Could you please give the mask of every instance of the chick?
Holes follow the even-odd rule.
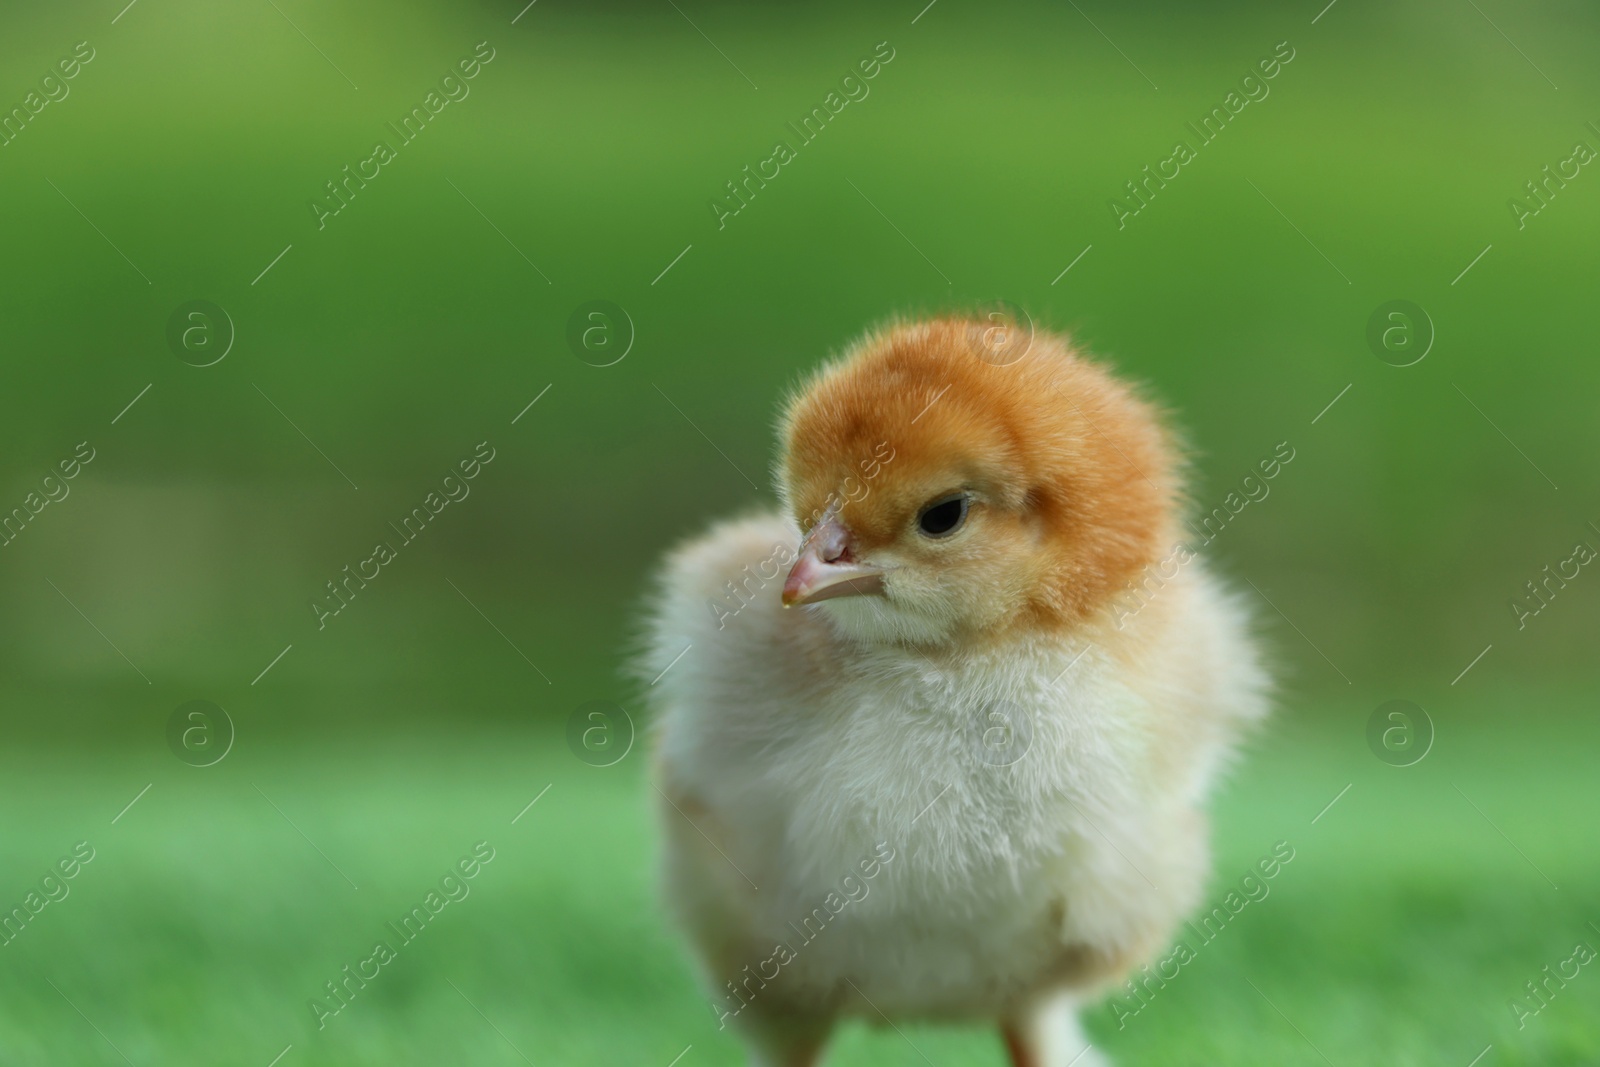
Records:
[[[851,1016],[882,1025],[909,1019],[992,1021],[1016,1067],[1102,1063],[1077,1026],[1078,1009],[1166,946],[1209,873],[1205,794],[1243,729],[1266,711],[1266,681],[1242,606],[1183,544],[1180,450],[1149,403],[1057,336],[999,337],[991,322],[951,318],[890,326],[821,371],[786,404],[777,474],[783,509],[722,524],[669,556],[657,593],[639,674],[658,679],[653,778],[662,829],[664,898],[704,967],[718,1024],[737,1029],[757,1065],[796,1067],[817,1063],[832,1027]]]

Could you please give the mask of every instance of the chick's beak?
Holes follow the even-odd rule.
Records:
[[[854,561],[850,556],[851,540],[849,530],[834,517],[826,517],[812,529],[801,548],[800,555],[787,577],[782,591],[782,603],[787,607],[847,596],[884,595],[883,572],[878,568]]]

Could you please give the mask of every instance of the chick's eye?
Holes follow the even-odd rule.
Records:
[[[965,521],[968,511],[968,496],[963,493],[939,499],[924,508],[918,517],[918,530],[928,537],[942,537],[954,533]]]

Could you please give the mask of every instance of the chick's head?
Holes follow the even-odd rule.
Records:
[[[1084,624],[1177,540],[1178,454],[1154,409],[1100,366],[1075,354],[1065,338],[1038,332],[1016,360],[1016,336],[997,349],[994,323],[953,318],[898,325],[864,339],[846,357],[820,370],[788,403],[781,425],[780,493],[805,537],[782,594],[786,606],[819,603],[842,632],[864,642],[938,643],[1001,636],[1021,628],[1063,629]]]

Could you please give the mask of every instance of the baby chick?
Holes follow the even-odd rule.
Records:
[[[1165,947],[1208,876],[1206,792],[1243,728],[1264,713],[1266,684],[1242,606],[1182,543],[1179,449],[1150,405],[1059,336],[1006,334],[990,322],[953,318],[888,327],[821,371],[786,405],[778,478],[783,510],[725,523],[673,553],[664,568],[640,670],[658,700],[653,775],[663,833],[664,896],[706,970],[719,1024],[737,1028],[757,1065],[813,1065],[839,1019],[994,1021],[1015,1067],[1102,1063],[1078,1029],[1078,1007]]]

